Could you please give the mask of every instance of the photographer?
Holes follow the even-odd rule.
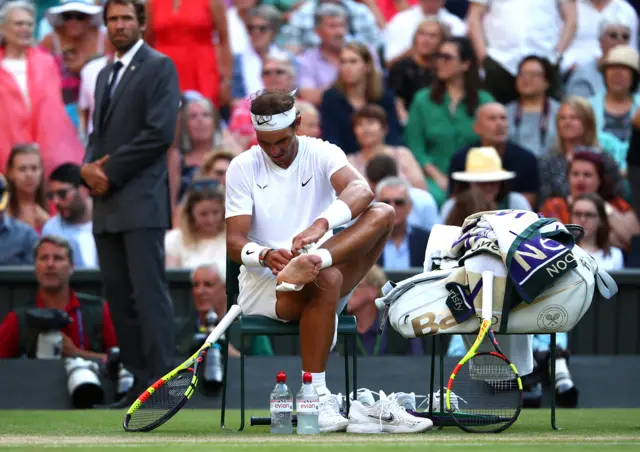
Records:
[[[34,307],[42,309],[56,309],[66,312],[71,321],[61,332],[62,340],[62,357],[80,357],[86,359],[104,359],[108,350],[116,345],[116,337],[107,303],[94,296],[74,292],[68,284],[74,270],[72,249],[65,239],[55,236],[44,236],[35,245],[35,273],[39,287],[34,304],[28,307],[17,308],[8,314],[0,325],[0,358],[17,358],[23,356],[34,357],[35,337],[27,332],[27,310]]]

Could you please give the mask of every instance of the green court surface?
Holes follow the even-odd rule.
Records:
[[[565,452],[578,451],[640,451],[640,409],[599,410],[592,409],[558,411],[558,423],[564,430],[551,431],[548,410],[524,410],[519,419],[508,431],[497,434],[467,434],[454,427],[413,435],[360,435],[341,433],[307,437],[271,435],[266,427],[246,427],[244,432],[222,431],[219,427],[219,412],[212,410],[191,410],[185,409],[163,426],[150,433],[127,433],[122,429],[123,411],[0,411],[0,450],[40,451],[48,449],[80,451],[105,450],[128,450],[158,452],[171,451],[243,451],[286,452],[320,450],[354,451],[464,451],[471,450],[480,452],[525,451]],[[230,411],[228,420],[237,422],[238,411]],[[267,415],[266,411],[252,411],[249,415]]]

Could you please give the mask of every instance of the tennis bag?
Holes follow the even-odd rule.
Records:
[[[447,268],[426,272],[433,267],[432,259],[448,248],[460,235],[461,228],[437,224],[432,230],[425,255],[425,271],[397,284],[389,282],[383,287],[383,297],[376,300],[377,307],[384,312],[392,327],[406,338],[439,334],[475,333],[481,324],[478,315],[469,315],[464,321],[458,322],[449,307],[462,305],[464,301],[455,287],[447,287],[446,278],[460,266],[454,263]],[[494,311],[494,322],[502,333],[517,333],[538,334],[570,331],[585,314],[592,302],[596,286],[604,298],[611,298],[617,291],[617,286],[611,277],[603,270],[599,269],[595,259],[575,244],[571,250],[577,265],[557,279],[531,302],[499,300],[494,305],[503,306],[502,313]],[[479,313],[481,309],[481,298],[470,308]]]

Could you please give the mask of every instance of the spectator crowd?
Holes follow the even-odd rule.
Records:
[[[182,99],[175,140],[167,155],[173,226],[165,236],[166,267],[193,270],[194,287],[222,284],[226,269],[225,219],[225,172],[233,158],[257,143],[249,111],[251,98],[262,89],[294,91],[303,120],[298,134],[321,138],[339,146],[371,185],[377,200],[395,207],[395,227],[380,259],[347,308],[358,315],[362,354],[376,354],[391,349],[412,354],[423,348],[420,343],[398,346],[375,339],[377,324],[373,301],[385,280],[383,271],[421,267],[430,229],[436,224],[460,225],[467,216],[479,211],[508,208],[530,210],[585,228],[579,243],[607,270],[621,270],[640,250],[640,71],[638,11],[625,0],[146,0],[146,42],[172,59],[178,71]],[[37,264],[34,247],[42,237],[55,236],[67,251],[65,264],[77,268],[99,267],[92,231],[92,197],[79,175],[94,113],[94,92],[98,73],[114,56],[106,35],[101,0],[17,0],[0,2],[0,266]],[[224,310],[217,295],[208,307],[207,296],[195,294],[197,311]]]

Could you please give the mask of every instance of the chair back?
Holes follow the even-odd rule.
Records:
[[[239,293],[239,283],[238,279],[240,271],[240,265],[231,260],[231,259],[227,254],[226,277],[226,284],[227,306],[228,310],[232,305],[236,303],[236,300]]]

